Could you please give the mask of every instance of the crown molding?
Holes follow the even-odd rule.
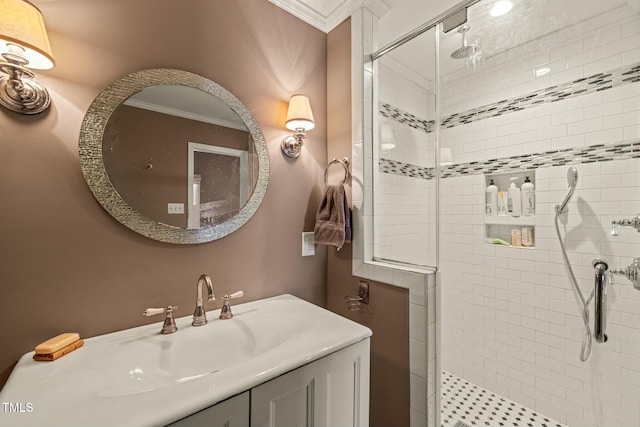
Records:
[[[390,8],[389,4],[384,0],[268,0],[273,4],[326,33],[331,31],[351,15],[356,9],[363,6],[369,8],[374,15],[380,18],[386,14]]]

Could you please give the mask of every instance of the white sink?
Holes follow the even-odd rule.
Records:
[[[53,362],[36,362],[32,360],[33,352],[25,354],[20,360],[0,394],[0,402],[19,403],[33,411],[16,412],[0,411],[0,425],[72,426],[115,425],[164,425],[196,412],[238,393],[370,336],[369,329],[290,295],[276,297],[233,306],[234,317],[229,320],[218,320],[219,310],[208,312],[209,324],[199,327],[191,327],[191,315],[176,319],[178,332],[167,335],[159,334],[162,322],[87,339],[83,347]]]

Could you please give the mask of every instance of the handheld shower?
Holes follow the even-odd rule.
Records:
[[[567,181],[570,189],[564,200],[559,204],[555,206],[555,212],[558,214],[562,213],[571,199],[575,190],[577,184],[578,178],[578,172],[576,168],[572,166],[568,169],[567,174]]]
[[[563,213],[572,197],[577,185],[578,177],[578,172],[576,168],[572,166],[567,170],[567,181],[570,189],[564,200],[559,204],[555,206],[555,226],[556,232],[562,252],[564,261],[569,274],[570,281],[574,288],[580,300],[582,307],[582,316],[585,328],[580,355],[580,359],[583,363],[589,358],[592,344],[592,335],[589,323],[589,304],[594,295],[594,289],[586,299],[580,287],[577,282],[574,272],[569,260],[564,242],[561,235],[558,220],[559,216]]]

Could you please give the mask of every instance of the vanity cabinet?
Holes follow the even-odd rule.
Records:
[[[369,398],[369,339],[366,339],[256,387],[251,390],[251,425],[255,427],[307,426],[368,426]]]
[[[196,413],[171,424],[167,427],[249,427],[249,417],[250,391],[242,393]]]
[[[336,352],[254,387],[250,390],[169,425],[174,427],[211,426],[239,427],[326,426],[349,426],[360,427],[368,426],[369,402],[369,340],[368,338]]]

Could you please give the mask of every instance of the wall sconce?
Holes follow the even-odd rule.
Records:
[[[50,69],[54,67],[54,62],[43,19],[42,14],[36,6],[24,0],[0,0],[0,54],[4,60],[0,64],[0,104],[12,111],[24,114],[37,114],[47,109],[50,104],[50,98],[46,89],[35,79],[35,74],[28,69]]]
[[[285,126],[288,129],[296,132],[292,135],[288,136],[283,139],[281,144],[281,148],[285,155],[292,158],[297,158],[300,154],[303,142],[306,137],[305,131],[309,131],[315,127],[314,119],[308,98],[302,95],[293,95],[290,99]]]

